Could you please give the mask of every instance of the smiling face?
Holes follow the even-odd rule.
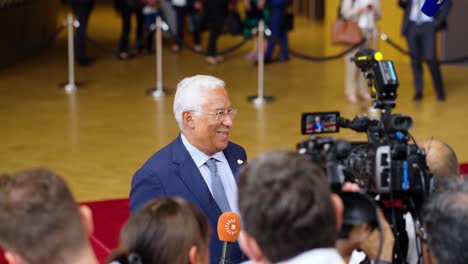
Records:
[[[200,106],[199,112],[186,112],[183,114],[183,118],[186,129],[183,131],[189,142],[198,149],[207,155],[211,156],[220,151],[224,150],[228,144],[230,130],[233,125],[232,117],[228,115],[223,118],[221,115],[217,120],[216,115],[208,114],[206,113],[214,113],[220,110],[228,111],[232,107],[227,92],[224,88],[220,87],[215,89],[204,89],[203,93],[204,97],[204,101]]]

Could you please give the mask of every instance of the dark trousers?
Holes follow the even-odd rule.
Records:
[[[173,6],[174,9],[176,14],[177,29],[176,40],[177,45],[180,47],[184,46],[183,41],[184,43],[184,36],[185,18],[193,12],[192,8],[185,6]],[[199,45],[200,43],[200,32],[193,32],[193,36],[195,45]]]
[[[423,75],[422,60],[424,59],[427,63],[432,76],[433,83],[436,93],[439,98],[445,97],[445,94],[442,77],[439,64],[436,55],[436,31],[434,23],[428,22],[417,25],[416,23],[410,22],[408,29],[407,39],[409,50],[412,55],[411,64],[413,73],[415,92],[416,95],[422,95],[423,91]]]
[[[86,51],[86,33],[88,21],[91,12],[94,6],[95,2],[93,1],[70,1],[71,7],[78,21],[80,26],[76,28],[75,39],[75,52],[76,52],[75,56],[78,61],[84,61],[88,59]]]
[[[265,59],[272,59],[272,55],[275,47],[278,42],[280,46],[280,50],[279,59],[289,59],[287,28],[286,27],[286,12],[285,7],[281,6],[282,7],[273,7],[271,10],[271,17],[270,24],[271,36],[268,41],[268,45],[265,54]]]
[[[124,52],[128,52],[129,42],[129,37],[131,29],[131,21],[132,13],[135,12],[137,19],[137,29],[136,33],[137,41],[137,47],[140,51],[143,48],[144,18],[140,8],[133,8],[127,5],[123,5],[121,11],[122,26],[122,30],[120,39],[119,44],[119,51]]]
[[[145,33],[145,48],[149,51],[153,50],[153,46],[154,34],[156,30],[151,28],[152,25],[156,25],[156,13],[152,14],[145,14],[143,15],[144,19]]]
[[[207,49],[206,55],[209,56],[217,56],[217,41],[219,36],[222,32],[224,24],[224,18],[226,17],[216,17],[218,18],[212,20],[209,22],[210,32]]]

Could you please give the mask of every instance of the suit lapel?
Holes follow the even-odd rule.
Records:
[[[198,201],[198,205],[203,209],[208,212],[215,212],[218,216],[222,213],[212,196],[198,168],[183,144],[180,135],[176,140],[175,145],[173,151],[173,155],[172,159],[174,163],[178,165],[178,170],[177,168],[175,172],[178,177],[183,181],[187,188],[193,195]]]
[[[227,147],[223,152],[228,162],[232,172],[236,181],[237,182],[239,171],[240,166],[239,162],[246,162],[240,159],[239,158],[237,154],[236,156],[230,143]]]

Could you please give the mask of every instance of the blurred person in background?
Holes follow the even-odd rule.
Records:
[[[122,60],[129,59],[132,55],[129,48],[132,14],[135,13],[137,21],[136,38],[136,44],[138,52],[142,54],[144,47],[143,39],[144,31],[144,19],[142,11],[143,3],[139,0],[114,0],[116,10],[117,10],[121,17],[122,25],[121,34],[118,47],[118,58]]]
[[[435,15],[434,17],[430,17],[424,14],[421,10],[425,0],[399,0],[398,4],[404,11],[402,27],[402,34],[406,37],[411,58],[411,63],[414,81],[414,93],[413,100],[418,101],[422,100],[423,96],[423,71],[422,64],[423,60],[427,63],[431,73],[434,87],[438,101],[444,101],[446,97],[442,76],[439,63],[437,59],[436,50],[436,34],[438,30],[442,30],[447,28],[447,20],[452,4],[451,0],[446,1]]]
[[[264,57],[265,63],[280,62],[284,62],[289,60],[288,28],[287,21],[287,8],[291,1],[289,0],[270,0],[268,3],[268,7],[271,12],[271,17],[269,27],[271,31],[271,35],[268,41],[267,48]],[[280,46],[279,54],[278,57],[273,58],[274,50],[277,44]]]
[[[75,41],[75,58],[78,64],[83,67],[89,66],[93,62],[88,56],[86,49],[87,28],[90,15],[95,4],[95,0],[68,0],[77,20],[80,25],[76,28]]]
[[[258,60],[258,32],[253,34],[252,30],[258,27],[259,21],[263,19],[265,27],[269,25],[270,11],[268,5],[267,0],[244,0],[245,16],[243,35],[247,38],[252,36],[252,40],[253,46],[252,51],[246,55],[246,60]],[[260,44],[263,45],[263,50],[265,50],[267,41],[266,43],[265,39],[264,42]]]
[[[180,51],[180,49],[184,47],[184,40],[185,22],[187,17],[201,10],[201,4],[200,0],[172,0],[172,5],[176,15],[176,43],[171,48],[171,52],[176,52]],[[195,29],[193,33],[194,44],[194,50],[197,52],[201,52],[201,48],[200,44],[201,42],[199,29]]]
[[[342,0],[339,15],[346,20],[356,21],[365,39],[365,43],[361,47],[370,47],[374,41],[377,33],[376,21],[381,18],[381,9],[380,0]],[[354,64],[351,60],[355,53],[349,53],[344,56],[345,72],[345,94],[349,103],[357,103],[359,99],[370,101],[371,99],[367,83],[361,71]]]

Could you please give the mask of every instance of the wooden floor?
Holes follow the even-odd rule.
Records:
[[[66,33],[63,32],[53,46],[43,54],[25,62],[0,71],[0,171],[9,172],[39,166],[47,166],[65,177],[79,201],[124,197],[128,195],[132,174],[153,153],[177,136],[178,130],[172,114],[173,95],[159,100],[145,94],[147,89],[155,86],[155,56],[139,56],[130,61],[120,61],[108,53],[91,48],[90,53],[98,59],[90,68],[77,68],[77,80],[87,83],[85,87],[72,94],[67,94],[58,85],[67,80]],[[243,58],[251,47],[249,43],[227,57],[225,63],[215,66],[205,64],[202,57],[185,50],[178,54],[171,54],[166,46],[163,52],[164,74],[163,84],[173,89],[181,78],[197,74],[211,74],[226,80],[233,105],[240,109],[232,134],[232,140],[245,146],[250,158],[268,150],[281,149],[294,149],[296,142],[305,138],[300,133],[300,113],[306,111],[339,110],[344,117],[351,118],[359,114],[368,114],[368,105],[358,106],[347,103],[343,94],[343,60],[320,63],[311,62],[293,58],[288,63],[269,65],[265,68],[265,94],[276,96],[275,102],[257,108],[247,101],[247,97],[257,93],[257,68]],[[443,71],[448,97],[446,102],[440,103],[436,101],[428,74],[425,75],[426,88],[424,102],[414,103],[411,99],[413,92],[409,63],[396,63],[397,73],[401,83],[395,112],[407,114],[414,118],[414,127],[411,132],[415,138],[437,137],[452,145],[461,161],[468,161],[468,134],[466,130],[468,93],[468,67],[444,66]],[[120,26],[118,17],[110,7],[98,5],[90,20],[90,35],[104,45],[111,47],[116,46]],[[298,18],[296,30],[290,36],[290,48],[309,54],[321,55],[323,47],[323,26]],[[220,50],[241,40],[241,37],[223,36],[220,40]],[[336,136],[352,140],[365,139],[364,135],[349,131],[344,131]]]

